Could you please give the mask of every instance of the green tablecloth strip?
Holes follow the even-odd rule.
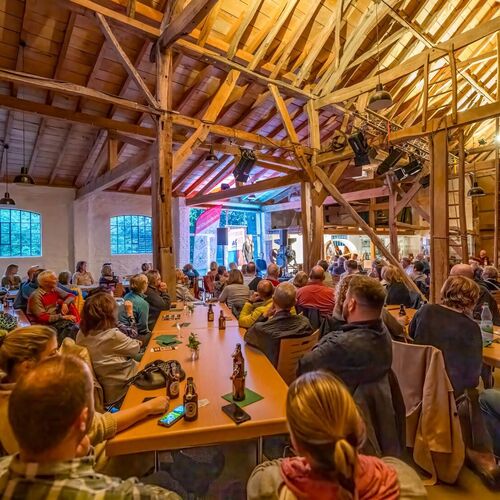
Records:
[[[172,346],[183,343],[176,337],[178,336],[175,335],[159,335],[159,336],[155,338],[156,343],[161,346]]]
[[[257,393],[245,387],[245,399],[242,401],[234,401],[231,393],[222,396],[222,398],[231,403],[235,403],[237,405],[241,408],[261,400],[264,398]]]

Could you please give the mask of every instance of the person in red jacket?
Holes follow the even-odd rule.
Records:
[[[333,288],[327,286],[323,283],[325,274],[324,269],[320,266],[314,266],[310,272],[308,284],[297,291],[297,305],[300,307],[315,309],[319,310],[321,316],[331,316],[335,305],[335,293]]]

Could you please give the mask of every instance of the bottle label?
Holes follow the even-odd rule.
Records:
[[[170,383],[170,391],[171,397],[177,397],[179,394],[179,382],[177,381]]]
[[[188,402],[186,403],[185,404],[185,417],[189,418],[193,418],[197,415],[197,411],[198,407],[197,408],[197,403],[193,402]]]

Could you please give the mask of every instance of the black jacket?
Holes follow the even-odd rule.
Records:
[[[329,370],[339,377],[352,391],[360,384],[375,382],[388,373],[391,368],[392,360],[392,343],[390,334],[381,320],[353,323],[342,325],[338,330],[325,335],[315,347],[299,361],[298,374],[321,369]]]
[[[149,305],[148,328],[152,331],[159,316],[162,311],[170,309],[171,299],[167,292],[161,292],[157,289],[149,285],[145,293],[145,299]]]
[[[256,276],[248,285],[248,286],[251,291],[257,291],[257,289],[258,283],[263,279],[260,277]]]
[[[460,396],[466,388],[474,388],[478,385],[482,364],[482,338],[480,328],[474,320],[466,315],[435,304],[426,304],[419,309],[411,321],[409,329],[410,335],[417,344],[432,345],[442,351],[448,376],[453,386],[456,397]]]
[[[403,304],[405,307],[412,307],[413,303],[410,293],[408,289],[404,283],[400,282],[395,282],[388,285],[387,290],[386,305],[399,305]]]
[[[273,317],[266,321],[255,323],[252,327],[248,329],[244,336],[245,342],[261,350],[275,366],[277,366],[281,339],[296,337],[304,337],[313,334],[313,329],[307,318],[301,315],[293,315],[286,311],[280,311]]]

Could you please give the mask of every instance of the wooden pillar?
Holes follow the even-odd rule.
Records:
[[[467,223],[465,201],[465,150],[464,131],[461,127],[458,132],[459,136],[459,152],[458,175],[458,186],[459,218],[459,226],[461,246],[461,255],[463,264],[468,262]]]
[[[375,197],[370,199],[369,214],[369,225],[372,229],[376,230],[376,214],[375,207],[376,201]],[[374,243],[370,238],[370,258],[372,261],[376,259],[376,248]]]
[[[441,288],[449,274],[449,238],[448,189],[448,142],[447,131],[439,131],[432,136],[430,143],[431,154],[430,185],[431,223],[430,231],[431,247],[430,251],[431,259],[431,279],[430,302],[439,303]]]
[[[313,203],[311,213],[312,211],[312,231],[310,239],[309,256],[309,268],[313,267],[319,260],[323,258],[324,250],[324,215],[323,206]]]
[[[499,118],[496,118],[495,123],[496,124],[495,131],[495,174],[494,204],[495,202],[494,211],[494,255],[492,265],[496,267],[499,265],[499,256],[500,220],[500,195],[499,191],[500,181],[500,165],[499,146],[498,142],[500,135],[500,127]]]
[[[153,238],[155,267],[160,271],[163,280],[167,283],[169,292],[175,298],[175,265],[172,220],[172,199],[173,129],[171,115],[165,112],[159,116],[157,128],[157,161],[152,168]],[[168,49],[163,55],[158,49],[157,56],[157,98],[162,110],[171,109],[172,95],[171,85],[172,69],[172,49]]]
[[[310,182],[301,182],[301,215],[302,231],[303,263],[304,271],[309,272],[310,268],[309,254],[312,238],[312,216],[311,212],[312,200],[312,187]]]
[[[388,223],[389,227],[390,245],[390,250],[392,254],[395,258],[399,260],[398,238],[396,221],[397,221],[396,211],[397,199],[397,193],[391,176],[387,175],[386,179],[390,194],[389,195],[389,216]]]

